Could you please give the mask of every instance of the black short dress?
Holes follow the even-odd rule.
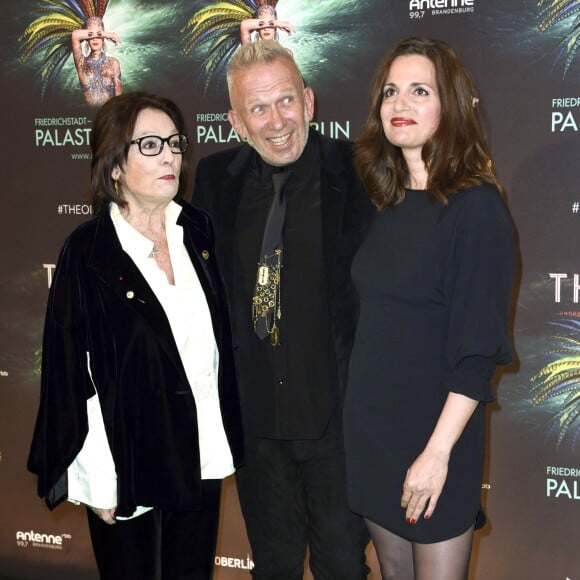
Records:
[[[367,236],[353,262],[352,274],[361,299],[360,315],[351,359],[344,414],[350,509],[398,535],[415,542],[432,543],[456,537],[475,523],[479,528],[485,520],[481,507],[481,489],[485,447],[485,404],[493,399],[491,381],[496,365],[509,362],[511,356],[507,323],[515,260],[513,225],[499,192],[487,183],[458,192],[449,198],[448,206],[432,199],[425,190],[408,190],[403,203],[377,213]],[[408,525],[400,502],[406,471],[427,444],[450,390],[481,401],[452,452],[446,483],[432,518]]]

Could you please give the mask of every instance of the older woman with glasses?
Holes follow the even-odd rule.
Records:
[[[92,542],[101,579],[209,579],[217,537],[221,482],[240,463],[242,440],[229,325],[222,282],[216,263],[208,217],[179,200],[186,178],[184,154],[188,147],[182,114],[172,101],[139,91],[114,97],[101,107],[93,124],[91,186],[95,216],[71,233],[62,250],[49,295],[44,336],[40,407],[29,460],[29,469],[38,475],[38,491],[51,509],[64,500],[86,505]]]

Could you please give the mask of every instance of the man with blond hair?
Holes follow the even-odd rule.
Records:
[[[246,464],[236,473],[238,491],[255,562],[254,579],[301,580],[307,546],[310,550],[310,567],[316,580],[361,580],[367,576],[364,552],[368,538],[362,519],[348,511],[342,437],[342,406],[347,370],[358,310],[356,293],[350,280],[350,264],[373,210],[358,181],[352,165],[351,144],[329,139],[308,127],[314,113],[314,93],[306,86],[290,52],[271,39],[243,45],[230,61],[227,76],[231,107],[228,118],[244,145],[202,158],[197,171],[193,202],[210,214],[214,225],[217,255],[224,275],[232,313],[246,443]]]

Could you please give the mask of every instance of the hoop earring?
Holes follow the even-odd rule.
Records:
[[[115,191],[119,199],[120,198],[121,200],[121,194],[118,180],[114,180],[113,182]]]

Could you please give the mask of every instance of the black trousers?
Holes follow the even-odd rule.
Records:
[[[240,501],[252,550],[255,567],[252,572],[253,578],[261,580],[302,580],[307,545],[310,550],[310,567],[315,580],[365,580],[369,571],[365,562],[365,550],[369,537],[364,521],[348,509],[344,461],[341,440],[331,441],[335,435],[331,434],[320,440],[312,441],[287,441],[247,437],[246,442],[246,464],[237,471],[236,478]]]
[[[202,480],[202,509],[198,511],[171,511],[155,509],[131,520],[120,520],[113,525],[106,524],[88,508],[87,510],[91,540],[101,580],[208,580],[212,578],[218,530],[221,480]]]

